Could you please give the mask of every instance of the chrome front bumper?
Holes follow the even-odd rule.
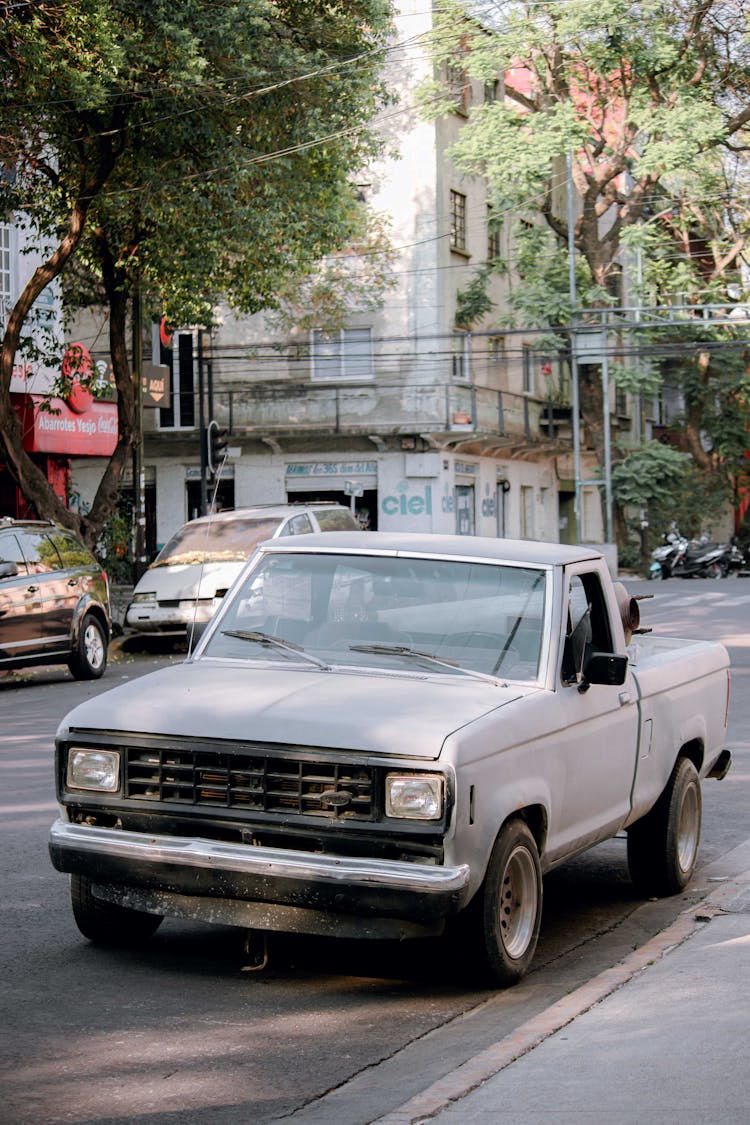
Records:
[[[52,826],[49,845],[53,865],[60,871],[84,875],[107,889],[106,897],[115,898],[114,888],[123,888],[118,901],[134,903],[133,893],[140,891],[142,908],[215,920],[215,900],[247,904],[265,904],[264,913],[273,914],[273,907],[292,908],[295,914],[358,916],[364,919],[388,918],[411,921],[420,925],[433,924],[457,913],[465,903],[470,873],[468,865],[447,867],[388,860],[346,857],[221,842],[200,838],[184,838],[74,824],[58,819]],[[178,908],[180,898],[193,904],[189,912]],[[311,922],[309,932],[322,932]],[[298,923],[294,928],[303,931],[308,927]],[[267,928],[286,928],[281,923]]]

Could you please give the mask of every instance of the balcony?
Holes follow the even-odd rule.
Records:
[[[356,383],[328,385],[288,384],[273,382],[213,391],[213,413],[220,426],[228,428],[234,436],[280,437],[330,435],[352,436],[377,434],[381,436],[427,432],[445,446],[469,440],[481,440],[496,447],[522,444],[548,444],[561,436],[548,416],[548,403],[530,396],[457,383],[407,384]]]

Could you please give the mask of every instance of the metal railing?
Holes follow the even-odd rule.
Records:
[[[532,442],[549,439],[561,419],[553,417],[549,403],[533,396],[471,385],[450,383],[422,384],[341,384],[321,386],[305,384],[256,384],[230,389],[215,389],[213,393],[213,414],[219,425],[228,429],[234,435],[275,435],[301,433],[348,434],[434,432],[444,433],[467,432]]]

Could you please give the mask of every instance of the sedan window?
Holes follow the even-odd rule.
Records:
[[[63,565],[60,556],[52,539],[47,534],[43,533],[25,531],[21,533],[21,544],[28,565],[29,573],[38,574],[62,569]]]
[[[17,538],[13,533],[5,533],[0,538],[0,561],[11,562],[15,563],[18,569],[19,575],[24,575],[28,573],[28,567]]]

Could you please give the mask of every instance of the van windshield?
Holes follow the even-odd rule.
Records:
[[[242,561],[248,558],[259,543],[273,536],[279,524],[279,519],[257,518],[237,518],[239,519],[208,521],[185,525],[168,542],[151,565],[151,568],[212,562]]]

